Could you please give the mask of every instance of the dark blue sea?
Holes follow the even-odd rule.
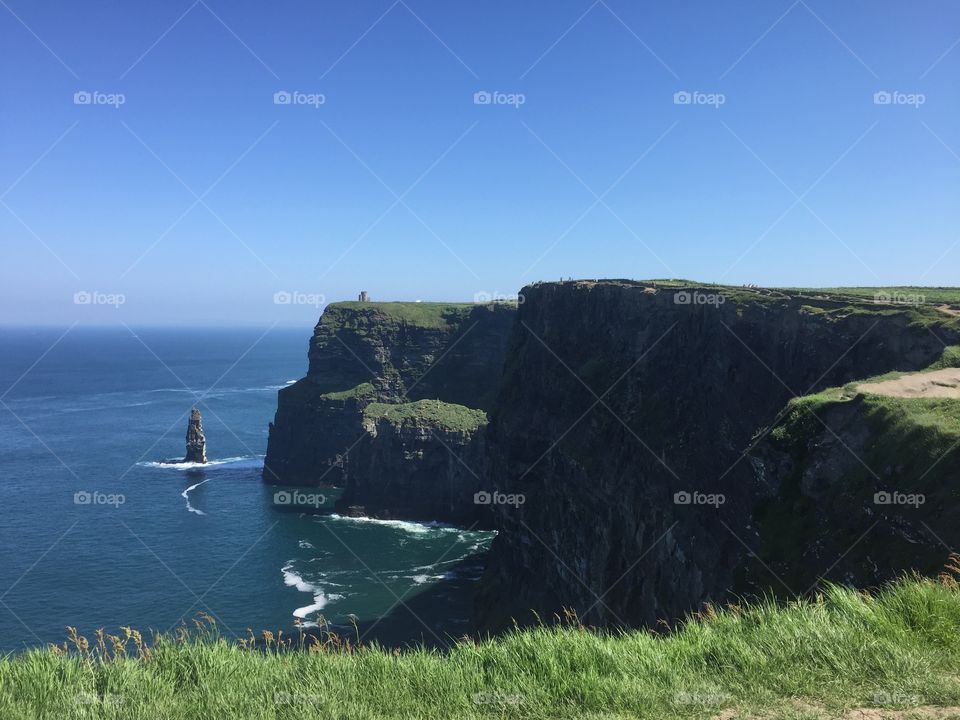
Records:
[[[330,623],[387,644],[441,644],[468,631],[472,588],[492,535],[442,525],[343,518],[322,507],[315,513],[294,512],[274,502],[275,491],[261,481],[262,460],[279,389],[305,374],[309,329],[75,329],[0,329],[0,652],[65,640],[65,626],[75,626],[84,634],[126,626],[164,632],[202,612],[212,615],[224,637],[245,636],[248,628],[290,631],[297,621],[309,627]],[[187,416],[194,405],[202,411],[209,466],[164,465],[183,456]]]

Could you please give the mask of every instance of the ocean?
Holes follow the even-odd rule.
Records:
[[[164,632],[204,611],[214,617],[224,638],[245,637],[249,629],[291,632],[297,621],[310,628],[327,623],[353,636],[393,645],[412,643],[442,644],[469,631],[471,595],[493,534],[435,524],[347,518],[328,510],[337,492],[318,490],[326,500],[316,513],[293,512],[273,500],[278,489],[263,484],[260,474],[278,389],[304,375],[309,329],[231,329],[79,328],[68,329],[0,328],[0,652],[64,641],[68,625],[91,637],[98,627],[114,632],[121,626]],[[202,412],[209,465],[163,464],[183,457],[187,416],[195,404]]]

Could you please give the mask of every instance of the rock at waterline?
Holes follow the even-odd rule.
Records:
[[[188,462],[204,464],[207,463],[205,448],[205,438],[202,426],[202,420],[201,415],[198,409],[194,407],[189,418],[186,439],[186,455],[183,462]]]

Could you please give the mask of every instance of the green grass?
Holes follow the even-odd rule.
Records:
[[[321,397],[328,400],[344,401],[349,399],[366,400],[373,399],[376,395],[376,390],[372,383],[366,382],[346,390],[333,392],[324,393]]]
[[[381,322],[385,320],[404,323],[418,327],[431,328],[441,328],[462,321],[476,305],[471,303],[398,302],[369,302],[345,301],[328,305],[324,313],[324,317],[333,310],[329,317],[339,316],[341,311],[349,311],[350,315],[367,317],[372,321]]]
[[[281,648],[271,635],[267,652],[251,650],[249,642],[231,643],[209,631],[162,638],[138,652],[131,641],[105,639],[102,647],[83,650],[81,638],[58,649],[34,650],[0,660],[0,718],[230,719],[235,718],[402,718],[470,720],[476,718],[710,718],[725,708],[766,717],[834,717],[853,707],[958,706],[960,700],[960,591],[951,575],[938,581],[904,578],[872,596],[832,585],[817,599],[784,605],[767,602],[706,612],[663,636],[644,631],[602,634],[571,624],[518,631],[495,640],[457,642],[446,652],[417,649],[394,653],[373,647],[351,648],[333,639],[322,644],[297,637]]]
[[[823,425],[813,416],[835,403],[858,401],[862,415],[879,438],[873,449],[878,467],[897,462],[895,458],[917,456],[920,450],[918,443],[930,446],[929,451],[920,456],[940,457],[955,442],[960,441],[960,401],[946,398],[904,398],[883,396],[860,392],[858,386],[895,379],[913,373],[894,371],[852,382],[840,387],[828,388],[820,392],[791,400],[783,416],[771,432],[771,438],[782,445],[800,447],[812,436],[822,431]],[[960,366],[960,346],[947,346],[939,360],[920,373]]]
[[[832,295],[871,300],[878,298],[886,298],[903,303],[917,301],[928,304],[946,304],[960,306],[960,287],[888,286],[890,287],[848,287],[826,288],[796,288],[792,290],[815,294]]]
[[[364,411],[364,418],[368,420],[384,418],[397,425],[412,424],[428,424],[432,427],[455,432],[472,432],[487,422],[487,417],[484,411],[442,401],[426,399],[402,404],[374,403],[367,405]]]
[[[655,287],[664,292],[694,289],[722,294],[727,302],[739,308],[748,305],[771,306],[797,299],[809,300],[800,310],[808,314],[846,316],[851,314],[892,315],[908,313],[914,322],[929,326],[940,325],[960,326],[957,318],[935,308],[944,304],[960,310],[960,287],[916,287],[912,286],[878,287],[796,288],[752,287],[701,282],[685,279],[661,279],[642,280],[612,279],[597,280],[597,284],[627,287]],[[573,281],[593,284],[592,280]]]

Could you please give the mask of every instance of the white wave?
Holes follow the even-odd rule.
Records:
[[[302,619],[322,609],[331,601],[342,599],[343,595],[333,594],[327,595],[318,587],[308,582],[294,571],[293,571],[292,560],[281,569],[285,585],[294,587],[301,592],[311,593],[313,597],[313,603],[296,609],[292,613],[294,617]],[[303,624],[313,626],[312,622]]]
[[[304,540],[300,540],[298,544],[301,549],[313,549],[316,547],[308,541]]]
[[[193,507],[190,502],[189,497],[190,492],[201,485],[209,481],[209,478],[190,486],[183,491],[181,495],[186,501],[186,506],[188,511],[201,515],[205,515],[206,513]]]
[[[334,513],[324,517],[338,521],[361,523],[369,523],[399,529],[415,535],[422,535],[434,532],[458,532],[457,528],[435,521],[420,522],[396,520],[387,520],[365,517],[354,517],[342,516]]]
[[[222,466],[229,466],[229,469],[258,469],[263,467],[263,455],[256,456],[244,456],[210,460],[206,464],[174,460],[162,462],[138,462],[137,466],[165,469],[179,470],[206,469],[216,469]]]

